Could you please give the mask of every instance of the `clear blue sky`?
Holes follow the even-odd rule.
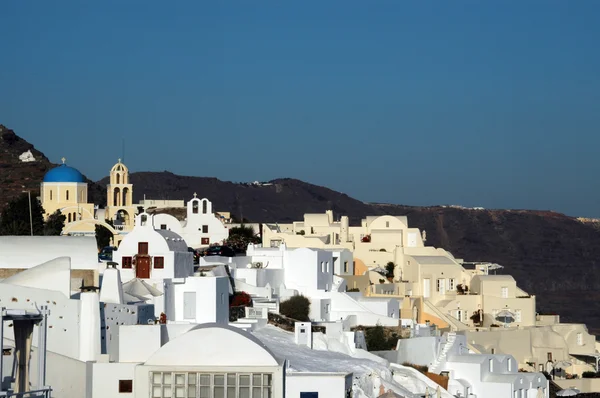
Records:
[[[55,162],[65,155],[70,163],[95,180],[105,176],[121,153],[121,138],[126,140],[125,161],[132,171],[167,170],[184,175],[213,176],[224,180],[247,181],[292,177],[336,189],[362,200],[418,205],[453,204],[491,208],[551,209],[573,215],[600,216],[599,152],[600,148],[600,1],[593,1],[327,1],[102,1],[0,1],[0,121],[36,146]]]

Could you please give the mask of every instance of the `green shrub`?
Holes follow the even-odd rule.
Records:
[[[310,300],[302,295],[292,297],[287,300],[280,303],[280,313],[285,316],[303,322],[310,321],[309,317],[310,309]]]
[[[385,351],[390,350],[394,350],[400,337],[396,333],[392,333],[390,337],[386,337],[385,329],[380,325],[373,327],[369,327],[364,329],[365,339],[369,351]]]

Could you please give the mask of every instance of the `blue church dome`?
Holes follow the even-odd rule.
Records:
[[[81,173],[77,169],[70,167],[65,164],[63,164],[50,170],[46,173],[44,177],[43,182],[53,182],[51,183],[60,182],[85,183],[85,179]]]

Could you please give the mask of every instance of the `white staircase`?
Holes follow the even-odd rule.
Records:
[[[279,306],[277,300],[271,299],[272,300],[257,298],[253,297],[253,307],[256,308],[266,308],[267,311],[272,312],[278,312],[279,308]]]
[[[429,372],[438,374],[442,369],[440,369],[441,365],[446,361],[447,355],[450,350],[454,344],[456,337],[456,332],[450,332],[446,334],[446,340],[441,349],[438,355],[434,360],[429,368]]]

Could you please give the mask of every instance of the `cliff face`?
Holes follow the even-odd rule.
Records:
[[[11,130],[0,124],[0,209],[5,206],[8,202],[18,196],[22,195],[23,191],[31,190],[32,194],[38,195],[41,182],[45,173],[53,166],[43,153],[35,149],[33,145],[18,136]],[[34,160],[25,162],[18,158],[29,150]]]
[[[0,211],[11,200],[23,194],[24,191],[31,191],[31,196],[38,196],[40,192],[40,185],[46,172],[55,166],[42,152],[38,150],[30,143],[18,136],[14,132],[3,125],[0,125]],[[96,202],[102,200],[102,196],[105,195],[103,188],[99,186],[90,180],[87,180],[88,184],[88,193],[90,200]]]
[[[130,179],[134,186],[134,200],[138,201],[145,196],[154,199],[190,199],[194,193],[212,200],[215,211],[231,211],[236,217],[258,222],[290,222],[302,219],[304,213],[319,213],[332,209],[336,217],[347,215],[355,226],[364,216],[388,214],[408,216],[409,225],[427,231],[427,245],[444,248],[465,261],[487,261],[499,263],[505,267],[501,272],[513,275],[523,289],[537,296],[538,310],[543,313],[559,313],[564,321],[585,322],[593,332],[600,334],[600,275],[598,268],[600,258],[600,223],[596,220],[579,220],[553,212],[505,210],[479,210],[445,207],[414,207],[398,205],[364,203],[342,193],[294,179],[279,179],[260,184],[240,184],[221,181],[215,178],[181,176],[166,172],[142,172],[131,174]],[[54,165],[39,151],[4,126],[0,126],[0,209],[10,200],[28,189],[37,195],[44,173]],[[106,205],[105,189],[108,177],[96,183],[89,182],[90,199],[97,204]],[[36,161],[23,163],[18,157],[29,150]]]

